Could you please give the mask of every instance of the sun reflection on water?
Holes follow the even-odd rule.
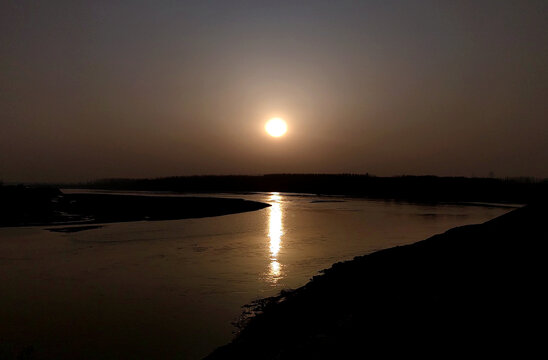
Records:
[[[269,203],[271,204],[269,218],[269,233],[268,231],[270,254],[270,266],[268,274],[268,279],[272,284],[276,284],[283,277],[282,268],[282,264],[278,261],[278,257],[282,244],[281,240],[283,235],[283,225],[282,221],[283,215],[283,210],[279,193],[272,193],[269,199]]]
[[[281,274],[281,266],[279,262],[275,260],[272,260],[270,264],[270,271],[269,273],[272,279],[278,280]]]

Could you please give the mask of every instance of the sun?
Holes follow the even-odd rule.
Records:
[[[285,121],[283,119],[279,118],[271,118],[265,125],[265,129],[268,134],[273,137],[280,137],[284,135],[287,131],[287,125]]]

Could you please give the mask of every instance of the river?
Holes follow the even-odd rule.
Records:
[[[219,197],[236,197],[268,203],[272,206],[258,211],[209,218],[146,222],[111,223],[96,229],[71,233],[50,232],[44,227],[0,228],[0,349],[5,355],[23,348],[35,354],[35,358],[77,359],[199,359],[230,340],[235,329],[231,324],[241,312],[241,306],[253,300],[275,294],[282,289],[302,286],[319,271],[336,262],[384,248],[416,242],[456,226],[483,222],[512,210],[505,207],[469,205],[430,205],[336,197],[320,197],[303,194],[256,193],[252,194],[213,194]]]

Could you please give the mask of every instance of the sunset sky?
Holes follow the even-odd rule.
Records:
[[[379,175],[422,174],[472,176],[548,176],[548,1],[227,1],[70,1],[1,1],[0,9],[0,181],[83,181],[109,177],[153,177],[202,174],[324,173],[353,172]],[[276,116],[287,122],[287,134],[274,138],[265,133],[265,122]]]

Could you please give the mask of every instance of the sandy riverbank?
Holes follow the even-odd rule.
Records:
[[[545,297],[542,293],[545,282],[546,263],[542,249],[548,238],[546,223],[548,212],[546,206],[537,204],[524,207],[480,225],[472,225],[456,228],[414,244],[385,250],[334,265],[297,290],[284,292],[279,296],[258,301],[249,308],[259,312],[257,316],[241,323],[242,330],[233,342],[216,350],[206,359],[265,359],[350,358],[356,354],[365,357],[417,355],[441,358],[453,355],[494,355],[511,354],[525,356],[542,349],[541,332],[535,329],[536,324],[543,326]]]

